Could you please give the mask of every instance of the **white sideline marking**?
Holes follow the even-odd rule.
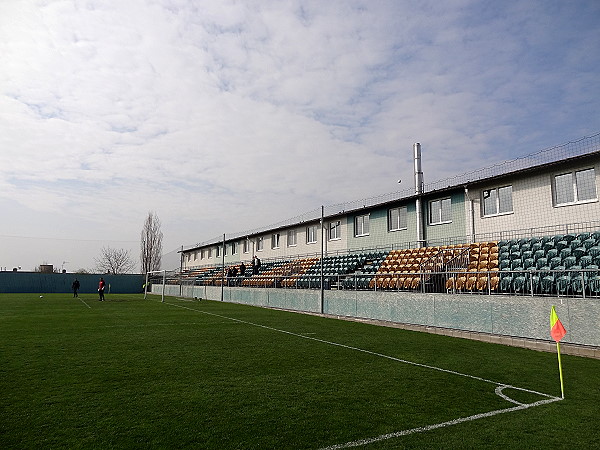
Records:
[[[79,300],[86,306],[90,309],[92,309],[82,298],[78,297]]]
[[[217,314],[167,302],[165,304],[196,312],[262,328],[298,337],[369,354],[399,362],[468,378],[496,385],[495,394],[508,401],[518,406],[478,414],[449,421],[386,434],[371,438],[339,444],[321,449],[322,450],[331,450],[361,446],[389,439],[432,430],[475,420],[494,416],[500,414],[522,410],[562,400],[563,398],[490,380],[476,376],[424,364],[414,362],[351,346],[296,333]],[[507,388],[513,389],[538,395],[547,398],[530,404],[524,404],[510,398],[501,391]]]

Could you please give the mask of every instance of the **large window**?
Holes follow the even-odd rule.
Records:
[[[355,219],[355,235],[356,237],[369,235],[369,214],[365,214],[367,215],[356,216]]]
[[[232,242],[231,245],[231,249],[232,255],[236,255],[238,250],[238,243],[236,242]]]
[[[388,210],[388,231],[395,231],[405,229],[407,228],[407,207],[406,206],[402,207],[394,208]]]
[[[444,199],[436,200],[429,202],[429,224],[433,225],[435,224],[448,223],[452,221],[451,200],[449,197]]]
[[[337,240],[341,238],[341,221],[337,220],[339,221],[334,221],[329,223],[328,231],[329,236],[329,240]]]
[[[264,240],[262,236],[261,237],[257,237],[256,242],[256,250],[258,251],[262,251],[264,246]]]
[[[288,230],[287,235],[287,246],[289,247],[298,245],[297,244],[297,233],[295,229],[291,230]]]
[[[482,191],[482,196],[483,216],[489,216],[511,213],[513,212],[512,191],[512,186],[503,186],[505,187],[496,188]]]
[[[221,246],[216,246],[215,256],[218,257],[220,256],[221,248]]]
[[[276,249],[279,248],[280,244],[280,233],[275,233],[271,235],[271,247],[272,249]]]
[[[249,241],[248,239],[244,239],[243,244],[243,253],[249,253]]]
[[[555,206],[572,204],[589,201],[597,199],[595,181],[595,172],[593,168],[588,169],[561,174],[554,177],[554,202]]]
[[[312,225],[307,227],[306,236],[306,240],[307,244],[314,243],[318,242],[317,241],[317,225]]]

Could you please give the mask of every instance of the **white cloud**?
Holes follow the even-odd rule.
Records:
[[[137,237],[147,210],[156,210],[165,225],[166,245],[177,246],[286,219],[319,206],[394,191],[399,177],[412,184],[412,142],[422,142],[426,181],[443,178],[597,131],[598,69],[600,65],[599,8],[594,1],[549,6],[544,2],[505,2],[489,5],[469,1],[402,3],[395,2],[321,1],[96,1],[51,0],[0,3],[0,155],[0,199],[59,223],[76,219],[89,229],[53,226],[51,237],[83,239],[90,234],[115,240],[124,235]],[[6,229],[18,229],[24,209],[6,219]],[[49,230],[27,225],[30,236],[44,236]]]

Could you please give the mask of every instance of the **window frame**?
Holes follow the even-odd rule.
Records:
[[[491,217],[505,215],[514,213],[514,209],[513,192],[512,185],[505,185],[487,189],[482,189],[481,194],[481,217]],[[502,211],[501,210],[502,203],[501,198],[501,191],[510,188],[510,210]],[[496,193],[495,194],[494,203],[494,211],[489,213],[486,209],[486,199],[490,197],[492,192]],[[488,197],[486,197],[486,193],[488,193]]]
[[[398,207],[388,209],[388,232],[392,232],[404,230],[408,228],[408,206],[400,206]],[[398,214],[396,228],[393,223],[392,216],[392,211],[398,211]]]
[[[354,236],[359,237],[370,236],[370,213],[355,216],[354,221]],[[360,222],[360,227],[359,225]],[[360,228],[360,233],[359,231]]]
[[[328,239],[329,241],[340,240],[341,238],[341,220],[335,220],[337,221],[332,221],[328,223]]]
[[[292,230],[288,230],[287,235],[287,246],[289,247],[293,247],[297,246],[297,230],[293,229]],[[289,238],[293,236],[293,238],[291,239]]]
[[[430,200],[428,203],[428,221],[429,225],[436,225],[447,224],[452,223],[452,204],[451,197],[438,198],[440,199]],[[445,201],[449,201],[449,208],[450,220],[444,220],[444,212],[445,210],[443,206]],[[434,222],[433,218],[433,214],[434,210],[433,205],[439,202],[439,208],[435,208],[438,212],[438,216]]]
[[[274,232],[271,236],[271,249],[276,249],[280,248],[280,238],[281,236],[279,232],[275,233]]]
[[[308,225],[306,229],[306,243],[309,244],[316,244],[318,240],[318,230],[317,225]],[[310,240],[313,233],[313,232],[310,231],[314,231],[314,240]]]
[[[260,236],[256,238],[256,251],[263,251],[264,247],[264,237],[262,236]]]
[[[552,189],[553,207],[559,207],[590,203],[599,201],[596,186],[596,180],[595,167],[586,167],[588,168],[563,172],[553,175],[552,182]],[[582,190],[580,187],[582,181],[578,181],[577,175],[587,172],[591,172],[593,181],[590,186],[593,186],[594,196],[588,198],[580,199]],[[570,199],[566,201],[559,200],[559,189],[557,180],[563,177],[569,177],[570,181],[569,185],[572,186],[572,191],[566,193]]]

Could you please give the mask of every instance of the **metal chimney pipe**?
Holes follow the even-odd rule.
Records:
[[[421,163],[421,144],[416,142],[413,146],[414,160],[414,167],[415,189],[415,194],[419,195],[423,193],[423,175]]]
[[[413,146],[414,162],[415,193],[417,197],[415,202],[416,212],[416,229],[417,239],[419,246],[425,246],[424,229],[423,214],[422,199],[421,197],[423,193],[424,185],[422,168],[421,163],[421,144],[416,142]]]

